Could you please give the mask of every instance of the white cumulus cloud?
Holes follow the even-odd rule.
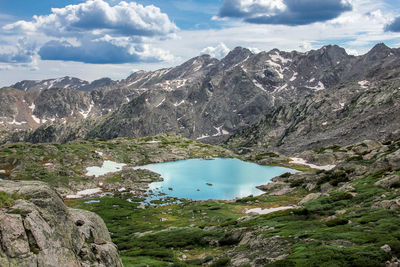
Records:
[[[98,64],[113,64],[145,62],[157,62],[171,59],[171,55],[168,51],[152,47],[151,42],[158,39],[163,40],[173,36],[179,29],[169,18],[167,14],[161,12],[159,8],[153,5],[144,6],[138,3],[121,1],[113,6],[103,0],[88,0],[82,4],[68,5],[62,8],[53,8],[50,14],[39,16],[35,15],[31,21],[22,20],[3,26],[3,30],[15,35],[24,36],[31,39],[37,35],[46,37],[39,41],[38,48],[33,52],[38,54],[42,60],[59,60]],[[7,51],[0,54],[0,62],[17,63],[24,63],[32,61],[33,55],[21,48],[16,51]]]
[[[163,35],[176,32],[178,29],[176,25],[168,19],[170,18],[158,8],[152,5],[146,6],[132,2],[121,2],[113,6],[102,0],[89,0],[87,2],[75,5],[69,5],[63,8],[53,8],[50,15],[34,16],[32,21],[26,21],[22,20],[14,23],[5,25],[3,29],[8,31],[31,32],[39,31],[51,36],[64,36],[73,35],[79,33],[94,33],[92,34],[106,33],[116,35],[148,36]]]
[[[351,11],[352,9],[351,1],[347,0],[291,0],[224,0],[224,3],[219,12],[219,17],[223,17],[242,18],[244,21],[256,24],[285,25],[295,26],[311,24],[316,22],[327,21],[337,17],[347,11]]]
[[[220,59],[224,57],[228,54],[230,50],[223,42],[220,43],[214,47],[212,46],[207,47],[201,50],[200,54],[202,55],[207,54],[215,58]]]

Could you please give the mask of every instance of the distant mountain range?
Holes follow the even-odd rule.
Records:
[[[150,72],[139,71],[120,81],[104,78],[91,83],[72,77],[39,81],[22,81],[9,87],[0,89],[1,104],[0,109],[0,127],[3,132],[3,141],[64,142],[77,138],[102,138],[109,139],[117,137],[154,135],[165,132],[174,132],[196,140],[215,143],[229,140],[229,145],[238,150],[245,148],[260,147],[282,151],[296,151],[321,145],[341,144],[355,142],[366,138],[384,139],[394,135],[399,127],[400,49],[392,49],[382,44],[378,44],[363,56],[348,55],[344,49],[337,46],[327,46],[304,53],[274,50],[254,54],[247,49],[238,47],[221,60],[205,55],[193,58],[179,66]]]

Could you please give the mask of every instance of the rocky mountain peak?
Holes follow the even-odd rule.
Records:
[[[331,55],[347,56],[345,57],[349,56],[348,55],[345,49],[336,45],[326,45],[328,46],[324,46],[319,50],[322,50],[327,51],[325,52]]]
[[[370,61],[375,61],[379,60],[379,61],[385,58],[392,53],[392,49],[387,46],[383,43],[378,43],[380,44],[375,45],[365,56],[366,59]]]
[[[91,91],[97,88],[102,87],[110,86],[116,83],[116,82],[111,79],[107,77],[106,77],[94,81],[89,84],[84,86],[78,89],[81,91]]]
[[[327,66],[334,66],[342,62],[343,61],[347,61],[350,57],[345,50],[345,49],[340,47],[336,45],[327,45],[319,49],[310,51],[311,52],[307,54],[307,56],[310,60],[315,61],[313,64],[321,64]]]
[[[202,55],[193,58],[174,68],[168,71],[163,78],[166,80],[180,79],[178,80],[193,78],[197,78],[203,75],[207,74],[211,67],[215,66],[219,61],[216,59],[208,55]]]
[[[370,53],[376,51],[391,51],[391,47],[390,49],[386,44],[382,43],[379,43],[375,45],[370,51]]]
[[[254,54],[249,50],[249,49],[241,47],[236,47],[236,48],[229,52],[221,61],[224,65],[224,66],[230,68],[228,67],[234,66],[234,65],[244,61]]]

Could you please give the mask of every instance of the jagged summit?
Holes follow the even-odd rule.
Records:
[[[393,53],[396,51],[394,50],[393,50],[387,46],[383,43],[380,43],[376,45],[365,55],[368,60],[370,61],[374,61],[381,60]]]
[[[230,67],[231,67],[239,62],[240,62],[248,58],[253,54],[249,49],[240,47],[236,47],[236,48],[229,52],[221,61],[225,66]]]
[[[374,51],[387,51],[392,49],[385,44],[383,43],[379,43],[375,45],[369,52],[370,53]]]

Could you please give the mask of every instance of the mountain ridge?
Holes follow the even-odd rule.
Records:
[[[367,53],[361,56],[348,55],[344,49],[335,45],[330,45],[303,53],[294,51],[284,52],[277,49],[255,54],[245,48],[237,47],[220,60],[204,55],[193,58],[176,67],[147,72],[143,71],[133,73],[125,79],[117,82],[106,78],[86,85],[87,91],[67,88],[57,89],[29,90],[35,100],[26,101],[27,107],[41,107],[27,114],[27,123],[30,116],[35,116],[37,124],[23,123],[17,120],[20,114],[14,112],[3,124],[8,128],[22,130],[14,139],[19,140],[51,141],[62,142],[69,141],[72,135],[78,138],[110,138],[130,136],[137,137],[168,132],[174,132],[190,138],[213,143],[218,143],[226,140],[233,134],[258,122],[267,114],[272,114],[281,107],[287,107],[293,103],[298,103],[321,92],[329,92],[339,87],[346,87],[349,91],[355,85],[362,88],[379,80],[397,79],[400,71],[400,50],[390,48],[382,44],[377,44]],[[93,83],[101,86],[97,88],[89,87]],[[39,137],[45,132],[47,137],[43,140]],[[9,103],[9,110],[17,104]],[[53,132],[53,136],[47,136],[49,132]],[[73,127],[77,124],[82,126]]]

